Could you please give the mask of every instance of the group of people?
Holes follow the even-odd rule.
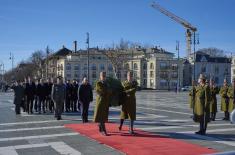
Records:
[[[36,80],[36,82],[32,81],[29,76],[24,82],[16,81],[11,87],[14,91],[15,95],[14,99],[15,109],[16,114],[20,114],[22,106],[23,111],[29,114],[33,114],[35,112],[39,114],[48,112],[53,113],[54,111],[56,119],[60,120],[62,112],[77,112],[81,110],[83,122],[87,122],[89,105],[93,100],[92,88],[87,79],[84,78],[81,85],[79,86],[78,82],[75,80],[71,83],[69,79],[65,84],[62,77],[58,77],[55,83],[53,79],[48,79],[45,83],[43,79]]]
[[[199,122],[200,123],[200,127],[199,131],[195,132],[196,134],[205,135],[206,133],[207,126],[208,122],[213,121],[215,121],[217,110],[217,100],[216,96],[218,93],[221,97],[221,109],[224,113],[224,117],[223,120],[225,120],[229,121],[230,119],[229,115],[235,108],[235,80],[234,78],[231,86],[228,85],[228,84],[225,78],[224,83],[221,88],[215,85],[214,79],[210,79],[210,81],[207,81],[206,77],[202,74],[200,74],[198,81],[198,85],[194,82],[193,81],[192,88],[189,93],[190,99],[190,107],[193,111],[193,118],[195,122]]]

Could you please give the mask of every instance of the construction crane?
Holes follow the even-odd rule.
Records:
[[[187,57],[189,60],[191,53],[191,37],[193,32],[194,38],[194,42],[193,40],[194,48],[196,43],[195,38],[195,33],[197,30],[197,28],[193,26],[188,22],[180,17],[179,17],[165,9],[158,4],[154,2],[151,5],[151,6],[159,11],[165,15],[169,17],[178,23],[182,25],[186,28],[186,33],[187,49]]]

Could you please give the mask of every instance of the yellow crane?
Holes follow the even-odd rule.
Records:
[[[170,12],[162,7],[158,4],[154,2],[151,5],[151,6],[165,15],[169,17],[173,20],[182,25],[186,28],[186,34],[187,50],[187,58],[189,58],[191,54],[191,38],[193,32],[194,41],[193,44],[194,42],[194,48],[195,46],[195,33],[197,30],[197,28],[193,26],[188,22],[180,17]]]

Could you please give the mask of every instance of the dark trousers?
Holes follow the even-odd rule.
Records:
[[[90,103],[83,103],[81,104],[81,108],[82,118],[83,122],[88,122],[88,118],[89,106]]]
[[[229,112],[227,111],[224,112],[225,116],[225,119],[228,120],[229,120]]]
[[[38,111],[41,112],[41,107],[44,113],[45,111],[45,98],[43,98],[39,97],[38,107]]]
[[[21,107],[20,103],[16,103],[15,106],[15,112],[16,114],[20,114],[20,107]]]
[[[50,96],[49,98],[48,96],[47,101],[47,102],[50,112],[53,112],[54,110],[54,104]]]
[[[205,115],[203,115],[200,120],[200,132],[205,134],[206,132],[208,120],[207,122]]]
[[[37,113],[38,109],[38,106],[39,100],[37,95],[35,98],[34,107],[34,109]]]
[[[73,99],[71,102],[72,111],[74,112],[77,111],[77,99]]]
[[[32,97],[27,97],[27,101],[26,108],[28,113],[33,113],[33,106],[34,98]]]
[[[65,107],[66,112],[70,111],[71,109],[70,110],[71,106],[71,99],[70,98],[66,98]]]

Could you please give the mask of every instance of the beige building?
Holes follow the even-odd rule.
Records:
[[[232,81],[235,77],[235,56],[232,57],[231,70],[231,79]]]
[[[124,61],[123,65],[118,67],[116,74],[117,78],[123,81],[126,77],[127,71],[133,70],[134,76],[138,83],[141,88],[157,89],[166,90],[171,89],[175,89],[179,79],[179,85],[182,86],[183,76],[183,72],[182,68],[183,60],[178,61],[178,59],[175,59],[173,53],[167,52],[161,49],[154,48],[146,49],[138,48],[140,49],[132,49],[122,52],[126,54],[126,61]],[[87,50],[80,50],[76,52],[73,52],[69,50],[61,49],[62,51],[58,57],[58,51],[54,58],[51,57],[48,70],[49,76],[53,75],[53,77],[58,76],[62,76],[66,80],[71,80],[75,79],[81,82],[83,77],[87,77],[88,73],[87,56]],[[115,77],[114,70],[112,63],[108,57],[102,53],[105,49],[101,50],[97,48],[91,48],[90,51],[89,75],[90,83],[94,84],[95,81],[99,79],[99,73],[104,70],[108,76]]]

